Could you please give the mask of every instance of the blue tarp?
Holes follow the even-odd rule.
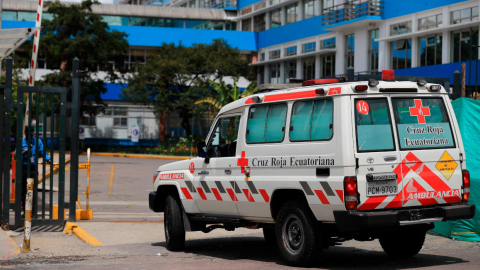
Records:
[[[466,158],[466,168],[470,173],[471,181],[470,196],[469,203],[476,204],[476,209],[474,218],[466,220],[462,220],[447,222],[441,222],[435,223],[435,227],[434,232],[459,240],[468,241],[480,241],[480,154],[480,101],[466,98],[461,98],[451,102],[456,115],[464,145]]]

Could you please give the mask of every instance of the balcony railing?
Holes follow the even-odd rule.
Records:
[[[333,25],[339,23],[344,22],[363,17],[370,16],[381,16],[383,13],[383,1],[377,0],[354,0],[348,2],[330,7],[324,8],[323,10],[322,25]]]

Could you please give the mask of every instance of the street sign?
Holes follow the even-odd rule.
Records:
[[[132,136],[131,138],[132,142],[138,142],[139,140],[139,127],[136,125],[135,124],[132,128]]]
[[[79,140],[84,140],[85,138],[85,128],[82,126],[80,126],[79,129]]]

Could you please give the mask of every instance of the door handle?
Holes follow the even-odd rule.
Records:
[[[226,169],[225,172],[227,174],[231,174],[231,170],[230,169]]]
[[[384,156],[384,160],[387,161],[394,161],[398,158],[397,157],[396,155],[392,155],[388,156]]]

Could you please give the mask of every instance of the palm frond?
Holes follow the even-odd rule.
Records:
[[[206,98],[202,98],[195,102],[194,104],[198,105],[199,104],[208,103],[206,104],[211,104],[215,109],[220,110],[223,106],[221,102],[215,98],[211,97],[204,97]]]

